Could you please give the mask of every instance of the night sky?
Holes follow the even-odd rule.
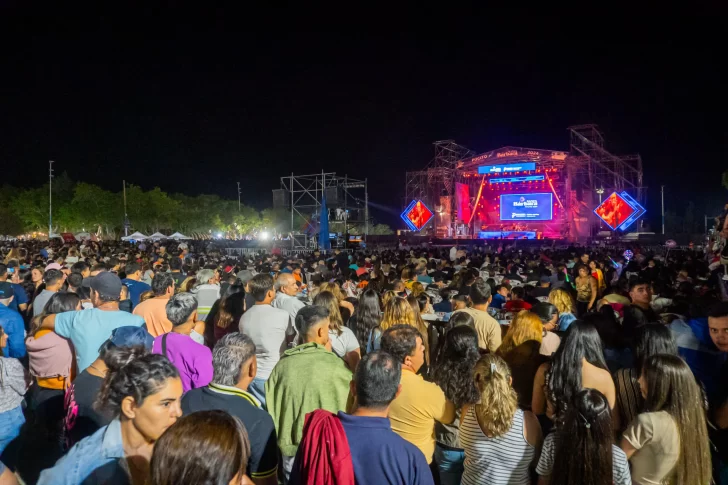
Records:
[[[0,7],[3,42],[0,78],[0,162],[4,182],[17,186],[40,185],[47,177],[47,160],[55,159],[57,173],[66,170],[72,178],[119,190],[123,179],[148,189],[157,186],[169,192],[212,193],[235,199],[237,181],[242,182],[244,202],[260,209],[271,205],[271,190],[279,187],[280,176],[328,171],[369,179],[371,201],[399,210],[404,191],[404,171],[423,168],[433,156],[432,141],[451,138],[479,153],[507,145],[568,150],[567,125],[596,122],[605,132],[608,148],[615,153],[642,153],[653,222],[659,209],[659,185],[669,186],[666,208],[682,214],[686,200],[694,200],[700,215],[707,209],[717,211],[728,194],[720,186],[720,173],[728,167],[726,107],[725,41],[711,28],[674,29],[678,19],[642,32],[638,39],[626,39],[619,29],[602,28],[593,39],[576,39],[595,29],[576,18],[545,19],[538,29],[516,28],[486,37],[480,28],[443,29],[442,25],[378,24],[373,32],[345,25],[336,32],[307,23],[318,16],[289,14],[285,20],[269,13],[187,12],[147,8],[140,14],[87,11],[30,11],[15,6]],[[389,214],[374,210],[373,215],[384,222],[397,223]],[[636,19],[630,29],[641,28]]]

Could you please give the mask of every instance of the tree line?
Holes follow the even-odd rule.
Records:
[[[204,194],[189,196],[182,194],[170,194],[157,187],[146,191],[136,185],[126,185],[127,214],[131,231],[139,231],[148,235],[154,232],[170,233],[176,231],[191,235],[198,234],[223,233],[229,236],[249,234],[261,230],[289,232],[291,225],[290,213],[285,209],[267,208],[261,211],[246,205],[238,206],[238,200],[224,199],[216,195]],[[124,212],[123,193],[106,190],[96,185],[83,182],[75,182],[65,172],[52,181],[53,233],[85,231],[95,233],[100,231],[104,237],[115,238],[123,234]],[[49,221],[49,187],[47,183],[43,187],[20,189],[5,185],[0,191],[0,235],[14,236],[31,232],[47,233]],[[392,230],[386,225],[379,224],[370,227],[369,234],[391,234]],[[307,222],[298,215],[293,221],[295,230],[303,230]],[[352,228],[351,232],[364,232],[359,228]]]

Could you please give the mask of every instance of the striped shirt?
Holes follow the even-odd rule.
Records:
[[[464,472],[462,478],[462,485],[477,485],[486,483],[490,485],[530,485],[529,468],[535,456],[535,447],[529,444],[524,437],[524,413],[521,409],[517,409],[510,429],[505,435],[495,438],[489,438],[483,432],[477,420],[474,407],[469,408],[460,427],[460,442],[465,451]]]
[[[548,477],[551,475],[556,458],[555,453],[557,436],[554,431],[545,439],[536,471],[540,477]],[[612,465],[613,481],[614,485],[632,485],[629,466],[626,455],[619,447],[612,445],[612,451],[613,461]],[[563,459],[577,458],[584,459],[584,457],[560,457]]]

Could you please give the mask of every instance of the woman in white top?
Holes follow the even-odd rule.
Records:
[[[328,291],[322,291],[313,300],[314,305],[321,306],[329,310],[329,338],[333,352],[344,360],[349,368],[354,371],[361,357],[361,352],[359,343],[353,331],[344,325],[341,314],[339,310],[339,304],[338,300],[334,294]]]
[[[541,429],[537,419],[533,413],[518,408],[517,396],[511,385],[512,381],[510,370],[503,359],[493,354],[487,354],[482,357],[475,366],[474,374],[476,385],[480,394],[480,403],[464,407],[460,427],[460,443],[465,452],[464,471],[461,484],[468,485],[490,484],[495,485],[530,485],[530,469],[535,465],[538,455],[537,451],[543,440]]]
[[[688,365],[679,356],[659,354],[648,358],[643,364],[639,382],[642,394],[645,399],[644,413],[638,415],[623,434],[621,446],[632,466],[632,481],[637,484],[709,485],[712,479],[711,456],[702,393]]]
[[[539,485],[557,484],[562,485],[631,485],[630,470],[626,456],[622,450],[614,444],[614,436],[610,409],[608,401],[602,393],[593,389],[584,389],[576,394],[573,404],[566,413],[561,427],[546,437],[536,471],[539,476]]]

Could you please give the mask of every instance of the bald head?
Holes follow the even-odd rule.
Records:
[[[290,296],[295,296],[298,292],[298,288],[297,283],[293,275],[289,273],[280,273],[277,278],[275,284],[275,290],[283,293]]]

